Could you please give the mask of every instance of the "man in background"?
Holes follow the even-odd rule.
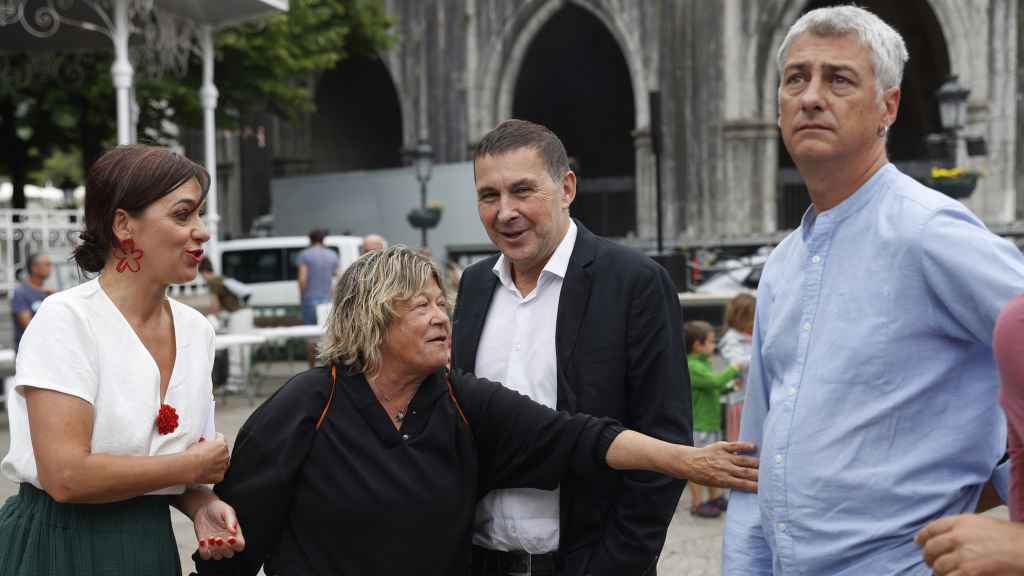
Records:
[[[316,229],[309,232],[310,246],[299,253],[297,260],[302,320],[305,325],[317,325],[317,307],[330,301],[332,282],[340,261],[338,253],[322,245],[327,234],[325,230]],[[315,340],[309,340],[307,344],[307,358],[310,368],[315,364]]]
[[[14,325],[14,347],[17,351],[21,337],[43,300],[53,291],[44,287],[44,284],[52,272],[52,264],[50,258],[44,254],[34,254],[29,256],[28,260],[26,277],[14,290],[11,300],[11,309]]]
[[[383,236],[376,234],[372,234],[365,236],[359,251],[361,255],[374,251],[383,250],[386,246],[386,241]]]

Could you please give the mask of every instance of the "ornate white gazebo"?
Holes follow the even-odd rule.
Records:
[[[278,11],[288,11],[288,0],[0,0],[0,51],[17,52],[98,50],[113,46],[115,58],[111,73],[117,96],[118,144],[134,142],[131,115],[134,70],[131,57],[146,59],[147,70],[159,72],[184,68],[191,52],[198,51],[203,61],[203,81],[199,94],[204,116],[205,164],[211,175],[211,188],[207,203],[207,216],[211,237],[209,252],[216,257],[219,217],[216,186],[217,176],[215,121],[218,93],[214,80],[214,56],[213,35],[216,30]]]

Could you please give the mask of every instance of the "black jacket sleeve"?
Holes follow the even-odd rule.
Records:
[[[481,495],[490,489],[527,487],[554,490],[567,472],[584,475],[607,469],[606,456],[609,446],[623,428],[612,419],[558,412],[501,385],[457,370],[452,376],[454,394],[464,413],[476,442],[481,464]]]
[[[248,419],[239,431],[232,453],[231,463],[223,481],[213,488],[216,494],[235,509],[246,543],[246,550],[230,559],[204,561],[193,554],[199,576],[254,576],[277,546],[288,515],[295,482],[312,445],[316,430],[316,423],[328,399],[330,387],[329,373],[322,367],[298,375],[262,404]]]
[[[632,429],[666,441],[692,445],[692,412],[689,380],[682,338],[681,310],[675,288],[665,271],[656,267],[647,276],[634,283],[629,305],[629,324],[627,330],[627,353],[628,421]],[[655,565],[685,483],[653,472],[631,471],[624,473],[622,488],[605,524],[603,538],[591,555],[587,571],[595,576],[644,575]]]

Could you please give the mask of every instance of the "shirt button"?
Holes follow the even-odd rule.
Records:
[[[404,441],[408,441],[409,440],[409,436],[408,434],[404,434],[403,433],[402,438]]]
[[[786,525],[787,524],[779,522],[781,523],[778,523],[777,527],[780,532],[784,532],[786,529]]]
[[[806,322],[803,326],[803,330],[806,332],[810,332],[812,327],[810,322]]]
[[[812,258],[812,262],[816,264],[820,263],[821,259],[822,258],[818,255],[814,255]]]
[[[779,454],[775,456],[775,460],[776,464],[782,464],[784,460],[783,456],[780,454]]]
[[[788,391],[788,395],[791,396],[791,397],[796,395],[797,389],[794,387],[790,387]]]

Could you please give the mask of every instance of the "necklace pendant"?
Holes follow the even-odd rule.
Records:
[[[398,411],[397,411],[394,417],[396,421],[400,423],[404,420],[405,416],[406,416],[405,411],[400,410]]]

